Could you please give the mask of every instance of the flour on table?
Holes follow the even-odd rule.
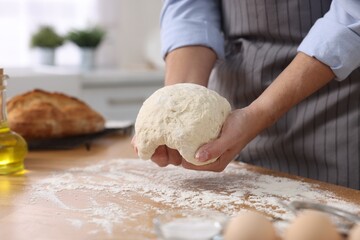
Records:
[[[71,224],[71,225],[79,229],[82,227],[83,223],[82,221],[78,219],[73,219],[69,218],[67,219]]]
[[[93,224],[98,227],[89,234],[94,234],[100,231],[112,235],[115,229],[122,229],[126,231],[153,233],[152,226],[139,226],[135,229],[124,229],[129,222],[137,223],[141,219],[163,213],[168,209],[216,209],[230,216],[236,215],[240,211],[250,208],[257,210],[275,219],[289,220],[293,218],[293,214],[278,201],[284,201],[303,200],[320,202],[356,213],[360,213],[360,206],[347,202],[328,191],[318,189],[317,185],[297,181],[285,178],[258,174],[242,168],[242,164],[230,164],[223,173],[202,172],[187,170],[180,167],[169,166],[165,168],[160,168],[151,162],[143,161],[136,159],[115,159],[97,163],[86,167],[54,172],[47,177],[33,184],[30,190],[32,194],[31,204],[39,204],[43,201],[48,201],[55,205],[59,210],[68,211],[76,217],[67,219],[70,225],[80,229],[86,224]],[[71,193],[76,195],[71,195],[71,203],[65,199]],[[146,215],[150,211],[152,215]]]

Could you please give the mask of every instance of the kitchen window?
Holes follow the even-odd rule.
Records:
[[[75,28],[83,28],[94,25],[99,25],[106,30],[106,37],[97,50],[96,57],[96,66],[103,69],[139,69],[158,68],[162,69],[163,61],[160,54],[159,19],[162,0],[148,1],[120,0],[0,0],[0,27],[1,31],[0,46],[0,66],[6,68],[32,68],[37,62],[38,54],[37,49],[30,48],[31,35],[42,25],[52,25],[58,33],[64,34]],[[79,49],[72,43],[67,42],[57,49],[55,63],[56,67],[71,69],[79,66],[80,58]]]
[[[63,34],[73,28],[80,28],[85,27],[90,24],[97,24],[99,19],[99,14],[96,12],[98,0],[0,0],[0,27],[1,31],[0,50],[0,65],[4,67],[22,67],[31,65],[36,54],[36,50],[30,48],[30,44],[31,34],[37,30],[40,25],[52,25],[58,33]],[[57,59],[60,63],[73,64],[77,63],[78,52],[74,45],[66,43],[58,53]]]

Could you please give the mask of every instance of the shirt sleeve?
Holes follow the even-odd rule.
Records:
[[[218,58],[224,58],[224,39],[221,30],[221,21],[219,1],[215,0],[165,0],[162,8],[160,20],[161,32],[162,56],[165,57],[167,53],[177,48],[193,45],[199,45],[206,46],[214,50]]]
[[[336,80],[343,80],[354,70],[360,66],[360,0],[333,0],[329,11],[325,14],[323,18],[318,19],[298,48],[298,50],[317,59],[330,67],[336,76]]]

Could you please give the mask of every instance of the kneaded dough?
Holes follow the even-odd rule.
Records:
[[[138,114],[135,124],[136,146],[138,150],[138,154],[141,159],[150,159],[158,146],[165,145],[173,149],[177,149],[183,158],[187,161],[195,165],[204,165],[215,161],[216,159],[212,159],[206,162],[200,162],[195,159],[195,154],[198,148],[204,144],[218,137],[224,122],[231,110],[231,106],[227,100],[214,91],[200,85],[188,83],[181,83],[173,85],[166,86],[153,93],[143,104]]]

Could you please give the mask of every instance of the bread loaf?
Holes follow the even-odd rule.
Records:
[[[100,131],[104,129],[105,121],[101,115],[92,109],[85,103],[74,97],[71,97],[61,93],[53,93],[37,89],[12,98],[7,102],[8,120],[10,129],[20,134],[26,139],[33,139],[56,138],[93,133]]]

